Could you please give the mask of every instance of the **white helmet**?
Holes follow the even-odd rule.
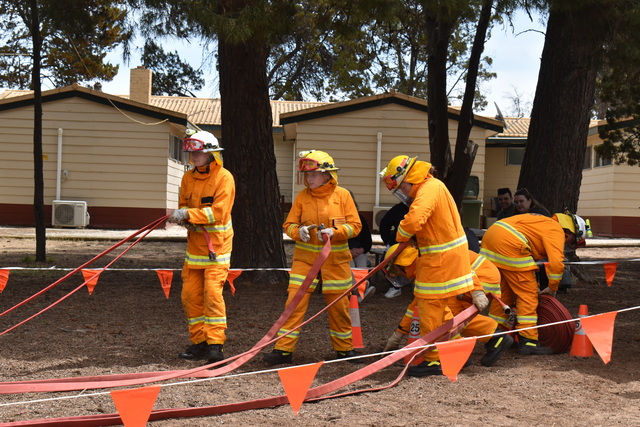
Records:
[[[217,138],[212,133],[205,131],[198,131],[194,133],[192,130],[187,130],[187,136],[183,142],[183,151],[188,154],[188,160],[183,158],[183,163],[186,164],[193,165],[192,153],[199,152],[210,153],[211,160],[222,166],[223,164],[222,156],[219,152],[224,149],[220,146]]]
[[[198,131],[189,136],[184,140],[183,145],[183,151],[190,152],[198,151],[205,152],[214,152],[221,151],[224,149],[221,148],[217,139],[214,135],[209,132],[205,131]]]

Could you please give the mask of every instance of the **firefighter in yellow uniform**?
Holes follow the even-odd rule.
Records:
[[[283,227],[285,233],[295,241],[295,246],[288,290],[287,306],[295,295],[325,244],[325,236],[331,240],[331,252],[321,268],[322,292],[328,305],[352,286],[352,274],[350,266],[351,256],[347,240],[358,235],[361,229],[361,222],[353,199],[348,190],[338,186],[337,168],[332,158],[324,151],[311,150],[300,153],[298,170],[306,188],[299,193],[295,199]],[[279,331],[278,335],[289,334],[280,338],[276,343],[272,352],[264,354],[264,361],[270,365],[292,363],[292,354],[300,335],[300,330],[292,330],[302,323],[312,294],[319,281],[317,277],[313,282],[299,304]],[[352,333],[348,297],[346,296],[329,308],[328,313],[331,343],[339,359],[356,356],[352,342]]]
[[[516,309],[516,325],[518,344],[517,350],[522,355],[551,354],[554,350],[539,343],[537,329],[523,329],[537,326],[537,312],[539,288],[534,274],[538,269],[536,261],[548,258],[548,266],[546,272],[550,285],[539,293],[554,296],[557,290],[564,271],[564,256],[565,246],[572,250],[583,245],[586,232],[584,221],[578,215],[566,214],[556,214],[551,218],[537,214],[525,214],[517,215],[495,222],[483,236],[480,254],[492,261],[500,269],[502,298],[504,303]],[[506,330],[508,317],[497,304],[491,303],[490,315]]]
[[[402,154],[392,159],[384,170],[380,172],[381,179],[392,193],[402,201],[409,205],[409,210],[397,228],[396,242],[404,242],[415,236],[420,254],[414,285],[414,289],[420,320],[420,330],[423,335],[432,331],[453,317],[447,303],[447,298],[468,292],[472,292],[473,301],[481,311],[488,306],[488,300],[483,291],[474,290],[474,282],[469,260],[467,240],[455,202],[444,184],[430,173],[432,164]],[[411,376],[442,375],[437,351],[432,351],[424,355],[425,360],[421,364],[410,367],[407,373]]]
[[[179,197],[179,209],[174,211],[167,220],[187,227],[188,231],[186,255],[182,271],[182,304],[188,323],[191,345],[178,357],[189,360],[207,360],[207,364],[224,360],[223,346],[226,339],[225,331],[227,327],[225,302],[222,293],[230,265],[233,234],[231,214],[235,196],[235,184],[233,176],[228,170],[224,169],[218,141],[210,132],[199,131],[184,139],[183,150],[189,154],[189,163],[194,167],[183,175]]]
[[[508,335],[499,335],[489,338],[498,328],[497,322],[488,316],[477,314],[460,333],[463,337],[482,336],[478,341],[485,342],[486,353],[481,360],[482,366],[491,366],[499,359],[503,352],[513,344],[513,339]],[[469,249],[469,257],[474,278],[474,290],[481,290],[486,293],[493,293],[500,298],[500,275],[498,269],[489,260]],[[417,249],[408,246],[389,263],[387,270],[393,270],[395,274],[402,275],[411,279],[415,278],[418,256]],[[399,348],[404,337],[409,334],[417,298],[414,298],[408,307],[397,329],[387,342],[384,351],[394,350]],[[470,294],[462,294],[455,297],[451,297],[447,300],[447,304],[454,316],[460,313],[472,304],[458,297],[465,295],[470,296]],[[393,253],[398,246],[394,245],[389,249],[388,254]]]

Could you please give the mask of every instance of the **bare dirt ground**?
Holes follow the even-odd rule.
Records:
[[[617,314],[611,362],[605,365],[597,355],[584,359],[562,354],[547,356],[521,356],[509,350],[495,366],[486,369],[478,363],[463,370],[455,383],[444,377],[404,378],[398,385],[387,390],[304,404],[297,417],[288,405],[207,417],[158,421],[151,424],[162,426],[259,425],[302,426],[329,425],[373,426],[458,425],[554,425],[569,426],[640,425],[640,309]],[[176,358],[188,343],[186,325],[181,308],[179,271],[175,272],[170,299],[165,298],[154,269],[180,269],[185,244],[172,242],[141,242],[112,267],[118,270],[103,272],[91,297],[84,288],[52,309],[0,337],[0,381],[10,381],[193,368],[199,365]],[[217,405],[279,395],[284,392],[276,372],[262,373],[265,368],[260,355],[234,372],[254,374],[161,388],[154,409]],[[286,282],[275,285],[238,283],[235,297],[226,289],[229,330],[225,353],[232,356],[253,347],[282,313],[286,296]],[[584,267],[596,283],[574,282],[570,290],[558,298],[575,318],[580,304],[588,305],[590,315],[640,306],[640,263],[620,262],[613,286],[607,288],[602,264]],[[362,354],[380,352],[412,297],[408,291],[396,299],[383,298],[388,286],[378,277],[373,279],[378,292],[361,304],[360,311],[365,347]],[[0,406],[0,422],[117,412],[108,393],[90,397]],[[67,271],[12,270],[7,286],[0,298],[1,313],[63,276]],[[75,268],[114,244],[106,241],[48,241],[47,248],[50,260],[45,267]],[[335,358],[330,346],[326,317],[322,317],[305,328],[293,360],[297,365]],[[79,273],[28,304],[0,318],[0,333],[60,298],[83,282]],[[0,239],[0,267],[39,267],[32,262],[36,244],[33,239]],[[579,253],[582,260],[619,260],[640,258],[640,248],[586,248]],[[360,366],[347,363],[324,364],[317,376],[313,386],[344,376]],[[397,376],[401,368],[393,365],[350,387],[354,389],[385,385]],[[0,404],[81,394],[80,392],[0,395]],[[309,313],[320,311],[324,298],[314,294]],[[478,342],[472,356],[477,362],[485,349]],[[101,267],[114,255],[108,255],[93,267]]]

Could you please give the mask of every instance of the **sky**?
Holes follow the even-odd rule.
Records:
[[[490,39],[485,46],[484,54],[493,58],[492,70],[497,73],[497,77],[481,87],[489,100],[485,110],[476,112],[478,114],[493,117],[497,115],[496,103],[505,116],[516,115],[510,95],[519,94],[523,104],[529,104],[527,111],[529,113],[533,101],[538,75],[541,54],[544,42],[543,26],[535,16],[533,22],[523,13],[517,13],[514,22],[514,29],[499,26],[494,28]],[[102,82],[104,92],[119,95],[129,94],[129,69],[141,65],[140,52],[134,50],[130,62],[126,65],[122,60],[120,51],[114,51],[107,56],[107,61],[120,65],[120,70],[112,82]],[[178,42],[166,42],[163,47],[166,52],[178,51],[181,57],[196,69],[202,66],[203,48],[196,43]],[[218,80],[209,78],[213,74],[210,70],[204,69],[207,85],[200,91],[195,94],[199,97],[208,98],[218,97]]]

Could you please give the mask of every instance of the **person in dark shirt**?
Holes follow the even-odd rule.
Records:
[[[387,248],[397,243],[395,239],[398,225],[402,220],[410,208],[405,204],[401,202],[390,208],[380,221],[379,231],[381,239]]]
[[[523,188],[516,191],[514,195],[514,202],[516,209],[516,214],[520,214],[531,213],[540,214],[548,217],[552,217],[551,213],[541,204],[538,201],[534,199],[526,188]]]
[[[513,202],[513,197],[510,188],[499,188],[497,194],[498,192],[498,202],[500,209],[497,214],[497,221],[511,216],[516,214],[516,208]]]
[[[353,260],[349,262],[352,268],[362,269],[366,269],[370,266],[368,254],[372,246],[372,237],[368,223],[359,210],[359,207],[352,192],[350,192],[356,206],[362,227],[360,233],[356,236],[348,240],[349,249]],[[357,296],[360,303],[363,299],[375,292],[375,286],[370,285],[369,281],[366,281],[366,287],[364,293],[364,297]]]

